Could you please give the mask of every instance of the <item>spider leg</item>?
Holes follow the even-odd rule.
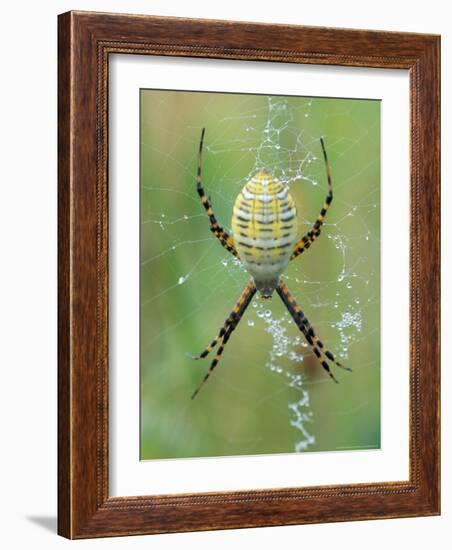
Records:
[[[204,377],[191,396],[191,399],[194,399],[201,389],[202,387],[210,376],[212,372],[217,365],[223,352],[225,346],[233,330],[230,325],[226,331],[221,344],[219,347],[216,355]]]
[[[343,365],[337,361],[334,355],[326,348],[321,340],[317,336],[314,330],[303,312],[293,296],[288,289],[286,284],[281,280],[276,290],[298,327],[304,335],[323,368],[324,368],[330,377],[337,383],[338,381],[332,373],[328,364],[327,359],[334,363],[337,366],[345,370],[351,371],[352,369]]]
[[[323,138],[320,138],[326,169],[326,172],[328,184],[328,193],[318,217],[309,231],[295,244],[293,252],[289,260],[292,260],[309,248],[314,241],[319,237],[326,214],[333,199],[333,193],[329,162],[328,160]]]
[[[197,360],[205,358],[219,342],[223,339],[225,335],[234,320],[235,314],[233,310],[224,323],[220,330],[218,334],[214,339],[200,354],[196,355],[189,355],[192,359]]]
[[[223,338],[230,324],[230,315],[226,320],[224,324],[221,328],[218,334],[214,339],[200,354],[196,355],[188,355],[192,359],[197,360],[205,358],[212,350]]]
[[[219,225],[213,212],[213,211],[210,199],[206,195],[202,185],[201,175],[202,161],[202,153],[205,130],[205,128],[202,129],[198,155],[197,175],[196,179],[197,187],[197,191],[202,204],[206,211],[210,221],[210,229],[214,235],[218,238],[223,247],[238,258],[238,254],[234,244],[232,236]]]
[[[218,335],[209,347],[207,347],[197,358],[205,357],[221,339],[222,341],[215,357],[212,361],[209,368],[201,382],[192,394],[191,398],[194,399],[211,374],[214,369],[217,365],[220,359],[226,344],[228,341],[233,331],[234,331],[256,292],[256,288],[252,279],[247,286],[228,317]]]
[[[249,292],[253,292],[250,298],[250,300],[256,291],[254,284],[252,280],[250,281],[228,317],[226,319],[218,334],[214,339],[200,354],[196,355],[190,355],[191,359],[198,360],[206,357],[218,343],[222,340],[225,335],[227,330],[231,324],[233,324],[237,317],[239,311],[242,305],[246,300]]]

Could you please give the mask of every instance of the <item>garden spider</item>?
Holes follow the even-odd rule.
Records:
[[[203,127],[199,146],[197,174],[196,181],[198,194],[210,220],[210,229],[228,251],[239,259],[250,275],[251,279],[218,334],[208,347],[192,359],[204,359],[221,340],[217,353],[204,377],[192,395],[192,399],[196,396],[216,366],[231,335],[257,291],[264,298],[269,299],[276,290],[297,326],[303,334],[321,364],[332,380],[339,382],[331,371],[327,359],[341,369],[352,370],[340,364],[317,336],[311,325],[284,282],[280,278],[288,263],[309,248],[314,241],[319,237],[325,217],[333,198],[332,184],[329,164],[323,139],[320,139],[326,170],[328,185],[328,193],[318,217],[311,228],[301,239],[297,240],[297,230],[296,207],[287,187],[280,182],[267,170],[260,170],[245,185],[237,197],[233,209],[231,235],[219,225],[213,212],[210,200],[205,194],[201,181],[202,152],[205,132]]]

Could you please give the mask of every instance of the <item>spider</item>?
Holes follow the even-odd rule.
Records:
[[[213,212],[211,201],[206,195],[201,182],[202,153],[205,131],[203,127],[200,139],[196,180],[197,192],[209,218],[211,231],[231,254],[239,259],[251,278],[245,289],[213,341],[198,355],[191,358],[196,359],[205,358],[221,340],[218,351],[204,377],[192,395],[192,399],[197,395],[217,365],[227,343],[257,291],[265,299],[271,298],[275,289],[297,326],[304,336],[321,365],[334,382],[339,382],[331,371],[328,361],[343,369],[351,371],[336,360],[335,356],[325,347],[281,277],[289,262],[307,250],[318,239],[327,212],[333,199],[332,183],[329,164],[323,138],[320,139],[326,170],[328,193],[316,221],[305,235],[297,241],[297,228],[296,207],[287,187],[265,169],[259,171],[247,182],[238,195],[233,208],[232,223],[232,235],[220,226]]]

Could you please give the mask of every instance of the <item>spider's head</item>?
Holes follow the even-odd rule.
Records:
[[[278,280],[269,280],[263,281],[259,280],[255,280],[256,287],[259,292],[260,296],[264,299],[270,299],[272,296],[275,289],[278,284]]]

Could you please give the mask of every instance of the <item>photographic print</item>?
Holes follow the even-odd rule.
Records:
[[[440,43],[438,35],[85,12],[61,13],[58,25],[58,530],[67,539],[438,515],[440,511]]]
[[[380,104],[378,100],[140,89],[140,417],[140,456],[141,460],[330,451],[380,449]]]

